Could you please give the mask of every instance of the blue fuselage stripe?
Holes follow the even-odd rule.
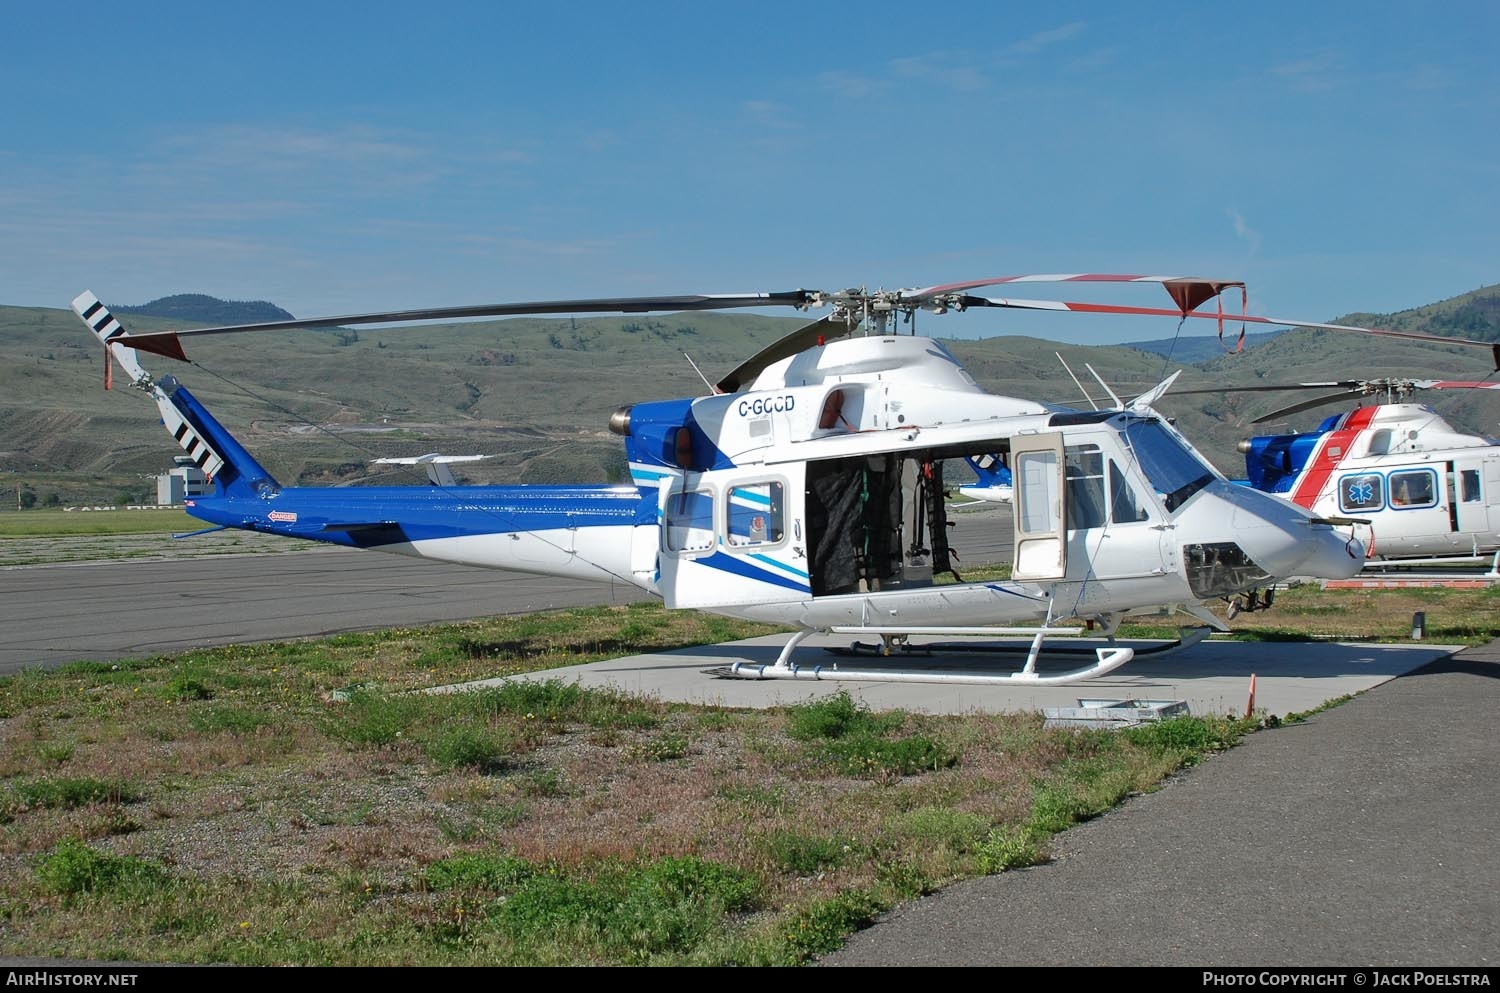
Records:
[[[756,567],[743,558],[716,551],[713,555],[695,560],[698,564],[745,578],[805,593],[810,591],[808,581],[799,582]]]
[[[809,573],[779,561],[767,555],[751,553],[750,557],[789,574],[807,584],[810,578]]]

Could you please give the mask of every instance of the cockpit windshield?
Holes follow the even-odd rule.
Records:
[[[1174,511],[1194,494],[1212,482],[1214,474],[1200,459],[1187,449],[1157,420],[1135,420],[1126,425],[1124,432],[1125,440],[1146,477],[1161,496],[1168,511]]]

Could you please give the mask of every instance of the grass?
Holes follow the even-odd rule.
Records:
[[[0,513],[0,538],[62,537],[92,535],[150,534],[190,531],[205,526],[180,508],[90,511],[51,509]]]
[[[832,950],[887,909],[960,880],[1047,862],[1051,838],[1280,721],[1263,716],[1199,714],[1120,731],[1045,728],[1040,714],[929,715],[869,709],[845,694],[768,710],[684,706],[541,678],[458,693],[416,691],[634,654],[754,636],[773,629],[646,603],[104,662],[84,662],[0,678],[0,923],[10,954],[102,960],[265,965],[561,965],[796,966]],[[1424,611],[1429,641],[1476,645],[1500,636],[1500,594],[1493,590],[1323,590],[1312,584],[1279,591],[1273,609],[1239,614],[1231,638],[1407,641],[1412,611]],[[1122,637],[1170,637],[1178,618],[1142,618],[1122,629]]]

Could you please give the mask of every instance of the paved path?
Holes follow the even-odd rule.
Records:
[[[1500,776],[1495,725],[1500,712],[1500,646],[1470,649],[1384,683],[1303,723],[1249,735],[1243,744],[1096,819],[1057,837],[1051,864],[963,883],[900,908],[818,963],[823,966],[1329,966],[1492,967],[1500,965]]]

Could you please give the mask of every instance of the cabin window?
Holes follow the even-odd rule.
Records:
[[[1067,490],[1066,512],[1068,530],[1076,530],[1101,527],[1105,524],[1104,479],[1103,458],[1097,446],[1070,446],[1066,447],[1065,470]]]
[[[1384,506],[1384,479],[1379,472],[1344,476],[1340,479],[1338,492],[1340,507],[1344,512],[1355,512],[1378,510]]]
[[[1436,505],[1436,474],[1433,470],[1423,469],[1391,473],[1389,479],[1389,499],[1392,507],[1398,509],[1418,509]]]
[[[1113,459],[1108,460],[1108,505],[1105,501],[1106,487],[1105,460],[1097,445],[1067,446],[1066,453],[1067,509],[1067,529],[1074,530],[1102,527],[1107,521],[1115,523],[1133,523],[1147,520],[1148,516],[1122,470]]]
[[[780,542],[784,536],[783,523],[783,484],[772,481],[738,486],[728,489],[728,543],[735,548]]]
[[[711,491],[686,491],[669,494],[665,516],[666,533],[668,549],[672,551],[710,551],[715,545],[713,510],[713,497]]]
[[[1480,477],[1479,471],[1474,469],[1466,469],[1461,471],[1461,498],[1463,502],[1477,502],[1481,500]]]

